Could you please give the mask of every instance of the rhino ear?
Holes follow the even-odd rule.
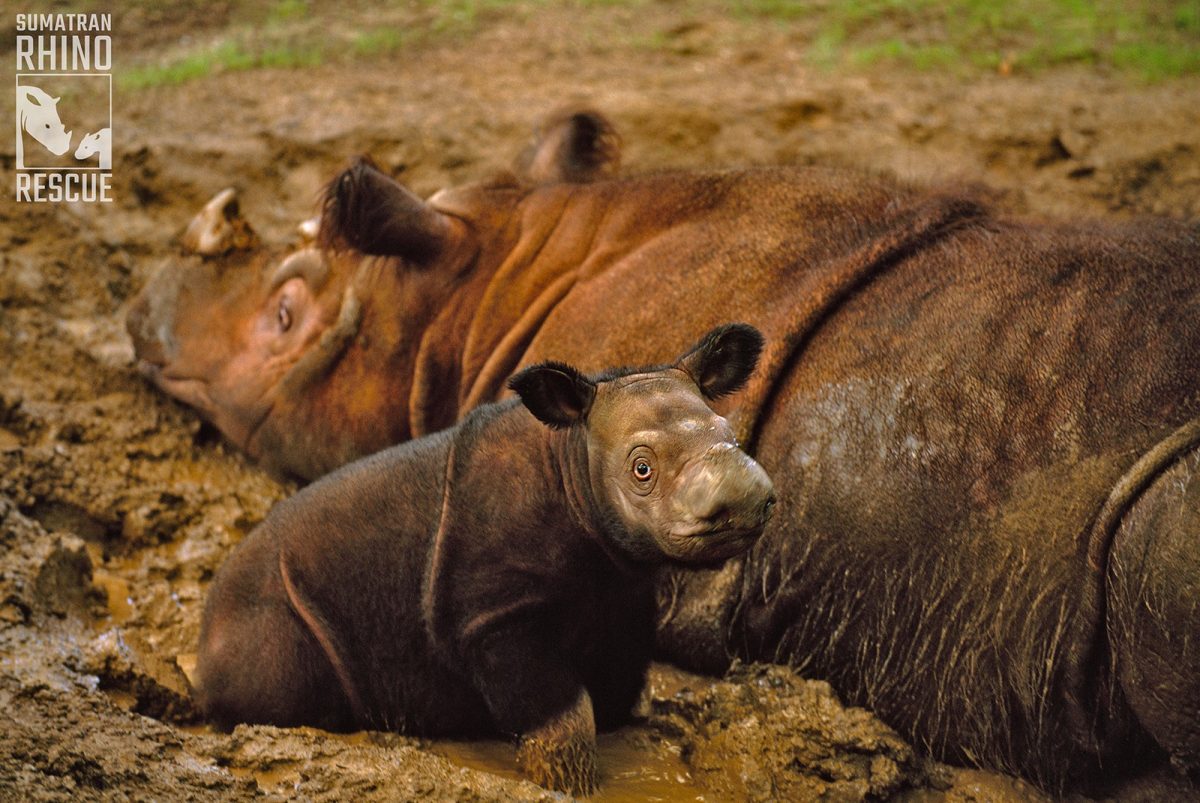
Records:
[[[535,130],[534,137],[517,159],[515,167],[517,174],[530,184],[543,184],[563,182],[584,183],[616,172],[620,161],[620,138],[612,124],[603,116],[591,110],[575,110],[556,113]]]
[[[362,156],[332,181],[325,190],[318,236],[320,247],[337,250],[347,247],[365,254],[401,257],[412,263],[426,264],[435,260],[449,245],[454,231],[450,219],[382,172],[369,157]]]
[[[510,378],[507,386],[516,392],[533,415],[552,428],[564,428],[583,420],[590,409],[596,393],[596,385],[572,367],[563,363],[546,362],[525,369]]]
[[[757,329],[747,324],[737,323],[721,326],[711,331],[677,361],[676,365],[692,377],[706,398],[713,400],[737,391],[748,381],[756,366],[764,344],[764,339]]]
[[[183,234],[182,243],[185,249],[203,256],[215,256],[234,250],[248,249],[258,242],[252,227],[241,217],[236,190],[227,187],[212,198],[192,220]]]

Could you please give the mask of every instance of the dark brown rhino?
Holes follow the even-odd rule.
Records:
[[[747,325],[718,327],[672,366],[612,371],[591,380],[560,362],[527,367],[509,381],[525,406],[509,401],[479,407],[455,427],[359,460],[317,481],[275,508],[218,572],[205,608],[197,670],[197,695],[204,711],[227,727],[239,722],[389,728],[425,735],[520,734],[519,764],[537,783],[585,795],[596,788],[595,731],[626,720],[643,686],[654,643],[655,600],[652,568],[665,560],[712,563],[742,552],[759,536],[774,504],[771,482],[761,468],[735,445],[730,425],[705,404],[744,385],[762,348],[761,336]]]
[[[330,184],[319,246],[234,270],[239,254],[179,265],[151,283],[129,317],[137,349],[167,390],[197,403],[234,441],[276,469],[310,477],[374,448],[449,425],[480,403],[499,397],[510,373],[553,356],[584,368],[639,363],[681,348],[722,320],[744,319],[762,330],[769,344],[755,379],[719,407],[774,480],[782,508],[747,557],[716,571],[676,572],[661,584],[659,647],[682,665],[719,672],[734,657],[785,662],[832,682],[849,703],[868,706],[917,743],[943,759],[1014,771],[1052,789],[1102,786],[1169,758],[1186,771],[1200,767],[1199,490],[1187,470],[1200,454],[1200,236],[1195,226],[1165,221],[1054,223],[1006,216],[967,192],[914,188],[871,177],[813,168],[681,172],[625,178],[602,176],[616,157],[608,127],[586,115],[562,118],[527,159],[538,180],[513,176],[418,198],[363,161]],[[309,312],[299,317],[276,296],[281,274],[304,284]],[[299,326],[306,335],[284,362],[260,357],[250,344],[288,341]],[[205,404],[203,399],[248,398],[248,406]]]

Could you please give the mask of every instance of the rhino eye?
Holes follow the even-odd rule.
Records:
[[[653,475],[653,467],[644,459],[637,459],[633,466],[633,474],[639,481],[644,482],[650,479]]]
[[[292,318],[289,303],[286,297],[280,300],[278,312],[278,321],[281,333],[289,330],[292,322]]]

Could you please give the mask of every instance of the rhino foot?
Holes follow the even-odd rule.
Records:
[[[522,736],[517,753],[517,763],[522,773],[544,788],[580,796],[592,795],[598,789],[598,778],[595,727],[591,701],[586,691],[581,691],[576,703],[546,724]]]

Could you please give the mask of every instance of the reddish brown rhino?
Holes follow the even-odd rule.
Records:
[[[683,665],[719,672],[731,658],[788,662],[810,676],[829,679],[850,704],[865,705],[937,757],[1018,772],[1049,788],[1099,788],[1166,760],[1188,772],[1200,767],[1200,485],[1191,471],[1200,456],[1200,236],[1195,226],[1165,221],[1059,223],[1013,218],[962,192],[913,188],[872,177],[813,168],[705,171],[613,178],[614,136],[599,116],[560,117],[526,156],[526,171],[420,199],[362,160],[330,183],[318,245],[287,255],[237,252],[177,264],[149,283],[128,320],[144,368],[166,391],[195,405],[234,441],[274,469],[310,478],[365,452],[449,425],[480,403],[499,397],[511,372],[551,357],[592,370],[676,351],[722,320],[744,319],[762,330],[769,344],[756,378],[720,408],[775,481],[781,510],[748,556],[717,571],[678,573],[661,583],[660,650]],[[225,251],[244,228],[230,213],[208,253]]]
[[[206,713],[228,727],[240,722],[390,728],[423,735],[522,735],[518,762],[533,780],[551,788],[586,794],[596,789],[595,731],[626,720],[643,685],[654,642],[654,566],[667,560],[712,563],[743,551],[759,536],[774,504],[771,482],[761,468],[734,444],[731,428],[705,403],[740,388],[752,372],[763,342],[753,327],[730,325],[716,329],[671,366],[611,371],[592,379],[559,362],[531,366],[509,380],[524,406],[511,401],[481,406],[451,429],[363,458],[317,481],[281,504],[245,539],[218,573],[207,601],[197,665],[197,695]]]

